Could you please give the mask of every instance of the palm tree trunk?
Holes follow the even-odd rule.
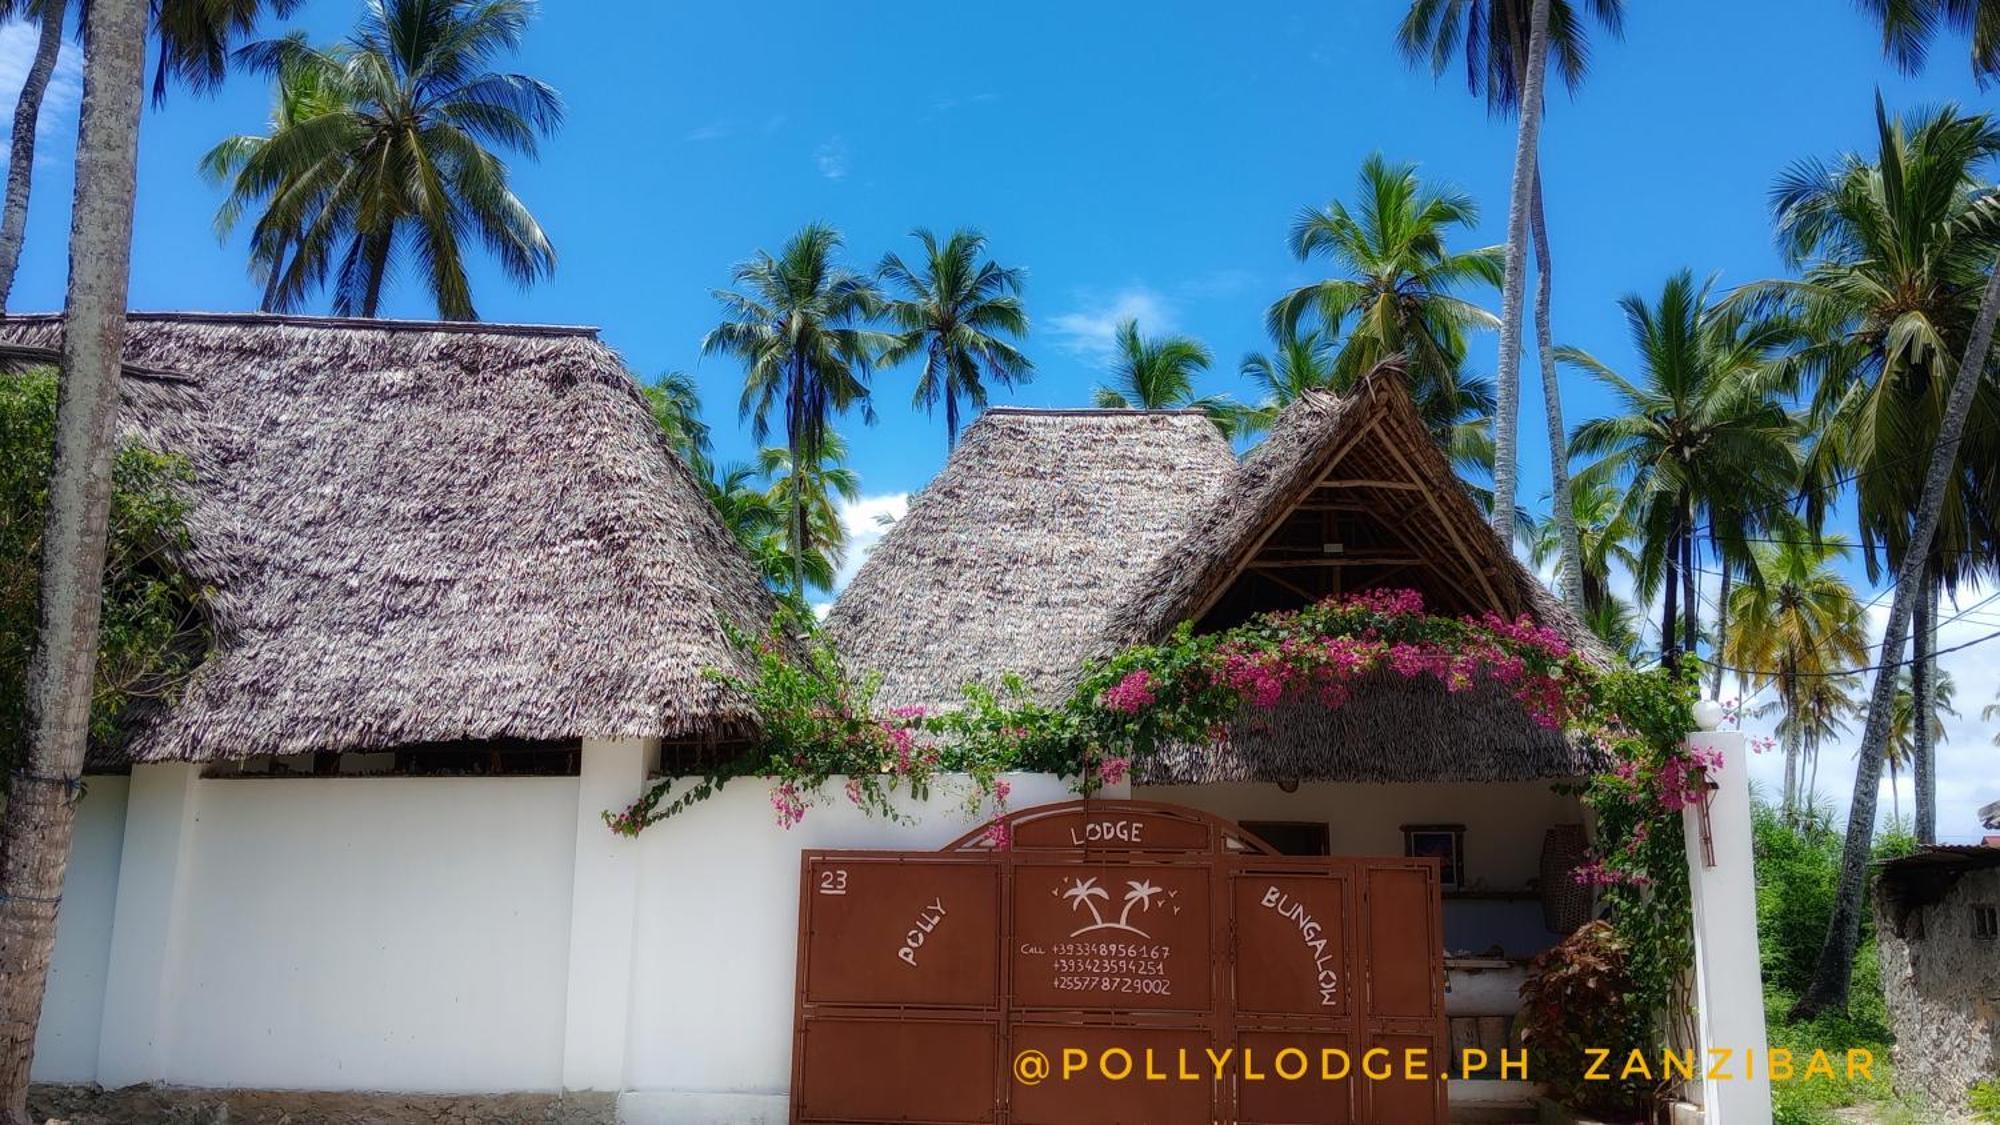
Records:
[[[1892,824],[1900,824],[1900,792],[1899,769],[1896,761],[1892,758],[1888,763],[1890,773],[1892,804]]]
[[[1936,843],[1935,806],[1935,735],[1933,723],[1937,685],[1935,661],[1935,647],[1940,580],[1937,566],[1926,567],[1921,592],[1914,612],[1912,661],[1911,668],[1913,714],[1913,830],[1918,843],[1927,845]]]
[[[1680,585],[1678,576],[1681,532],[1677,522],[1668,535],[1664,551],[1662,610],[1660,627],[1661,662],[1670,669],[1678,667],[1678,657],[1675,628],[1678,612],[1678,600]]]
[[[1681,562],[1682,598],[1682,652],[1692,655],[1697,651],[1699,634],[1697,597],[1698,593],[1698,577],[1695,567],[1695,551],[1696,537],[1693,531],[1693,513],[1691,508],[1684,511],[1682,517],[1684,529],[1681,538],[1682,558]]]
[[[56,433],[44,542],[37,641],[27,680],[29,723],[26,760],[0,820],[0,1045],[0,1122],[27,1123],[26,1099],[33,1049],[56,931],[58,901],[68,861],[88,731],[97,650],[125,322],[147,11],[141,0],[96,0],[90,5],[70,242],[70,263]]]
[[[1521,329],[1530,208],[1541,120],[1547,49],[1547,30],[1550,0],[1533,0],[1528,57],[1521,84],[1516,150],[1513,168],[1501,314],[1495,440],[1493,527],[1503,542],[1512,542],[1518,462],[1518,422],[1520,387]]]
[[[1535,304],[1536,337],[1550,452],[1553,514],[1560,540],[1560,584],[1566,604],[1579,618],[1585,614],[1580,535],[1574,516],[1567,463],[1567,436],[1562,413],[1560,389],[1553,351],[1551,316],[1551,258],[1537,153],[1533,184],[1531,223],[1537,266],[1537,290]]]
[[[803,357],[796,354],[791,357],[791,374],[787,407],[787,437],[792,463],[792,476],[787,538],[791,549],[793,595],[803,599],[804,499],[798,476],[806,454],[807,436],[804,385],[805,381]]]
[[[42,0],[39,13],[40,27],[36,53],[21,88],[14,117],[4,206],[0,206],[0,315],[8,306],[24,243],[35,157],[39,113],[59,56],[68,0]]]
[[[1784,743],[1785,769],[1781,808],[1786,824],[1797,824],[1795,819],[1800,802],[1799,786],[1801,761],[1800,752],[1799,717],[1797,713],[1797,692],[1794,678],[1789,673],[1789,659],[1783,681],[1784,718],[1785,722]]]
[[[1725,558],[1719,563],[1720,573],[1714,637],[1710,689],[1710,698],[1720,701],[1724,672],[1724,650],[1727,637],[1729,606],[1733,583],[1733,570]]]
[[[1921,594],[1922,575],[1936,532],[1946,488],[1950,483],[1973,398],[1985,369],[1996,317],[2000,315],[2000,262],[1996,262],[1987,280],[1979,311],[1955,378],[1925,479],[1910,542],[1896,578],[1896,587],[1862,739],[1835,905],[1812,982],[1792,1010],[1793,1019],[1810,1018],[1828,1009],[1845,1009],[1859,935],[1866,870],[1872,851],[1878,785],[1900,663],[1914,605]]]

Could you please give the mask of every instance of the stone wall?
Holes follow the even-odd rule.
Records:
[[[1894,920],[1878,902],[1878,944],[1884,988],[1897,1045],[1895,1051],[1897,1084],[1931,1099],[1941,1106],[1963,1110],[1969,1085],[2000,1074],[2000,941],[1973,937],[1972,905],[2000,903],[2000,868],[1965,873],[1940,902],[1912,911],[1898,936]]]
[[[32,1120],[65,1122],[69,1125],[615,1125],[616,1095],[606,1093],[471,1095],[426,1095],[201,1089],[141,1085],[111,1091],[89,1086],[37,1085],[30,1089],[29,1107]]]

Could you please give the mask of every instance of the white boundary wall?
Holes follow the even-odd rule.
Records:
[[[904,821],[865,816],[829,786],[830,798],[790,831],[776,827],[767,783],[747,778],[633,841],[612,835],[600,816],[639,795],[655,748],[640,742],[586,742],[579,778],[201,778],[194,764],[139,765],[130,778],[94,777],[82,804],[34,1067],[37,1081],[391,1092],[627,1091],[626,1120],[782,1120],[790,1070],[800,849],[832,847],[935,849],[973,828],[995,810],[967,807],[970,782],[946,778],[925,801],[904,800]],[[1048,775],[1010,776],[1016,807],[1070,798],[1068,785]]]

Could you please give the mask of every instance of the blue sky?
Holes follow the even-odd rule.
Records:
[[[1001,261],[1027,269],[1036,381],[1001,401],[1043,406],[1085,403],[1118,317],[1203,338],[1219,358],[1205,390],[1244,395],[1235,361],[1263,344],[1262,310],[1279,291],[1318,276],[1285,252],[1284,232],[1299,207],[1351,195],[1357,165],[1374,150],[1471,191],[1485,212],[1470,245],[1502,241],[1511,157],[1512,125],[1490,119],[1455,70],[1440,81],[1408,69],[1392,46],[1399,2],[1230,5],[1208,3],[1022,4],[1004,10],[940,3],[700,5],[563,0],[547,4],[515,66],[560,88],[570,119],[536,164],[517,164],[517,189],[549,230],[561,258],[555,279],[522,293],[482,263],[474,287],[486,319],[597,324],[637,371],[695,370],[726,460],[752,451],[733,421],[740,372],[697,354],[731,264],[818,218],[846,232],[854,266],[909,247],[911,227],[978,226]],[[1878,36],[1846,0],[1633,2],[1624,42],[1597,41],[1592,77],[1578,99],[1555,95],[1542,142],[1555,265],[1555,336],[1623,367],[1631,357],[1613,301],[1628,290],[1652,293],[1675,268],[1719,273],[1725,285],[1777,274],[1765,193],[1792,160],[1871,146],[1875,88],[1897,109],[1947,100],[1994,109],[1966,72],[1961,44],[1941,47],[1928,74],[1908,80],[1880,60]],[[248,309],[257,301],[240,238],[219,242],[210,223],[220,193],[195,174],[196,158],[222,136],[261,128],[269,94],[247,75],[206,101],[177,92],[144,122],[133,284],[134,308]],[[945,455],[943,422],[909,410],[911,371],[876,376],[880,426],[846,428],[874,512],[928,481]],[[77,75],[69,59],[51,101],[16,309],[52,309],[61,297]],[[1523,416],[1525,500],[1547,487],[1539,397],[1530,384]],[[309,0],[293,24],[330,39],[353,24],[355,0]],[[33,36],[0,28],[0,95],[17,86]],[[1996,685],[1985,658],[1961,674],[1960,709],[1973,719]],[[1604,409],[1593,386],[1565,377],[1565,407],[1572,422]],[[1953,750],[1992,775],[1988,732],[1969,722]],[[428,315],[418,287],[395,288],[388,313]],[[1980,783],[1968,772],[1966,793],[1944,815],[1964,825]],[[1498,341],[1474,340],[1474,366],[1492,371]],[[1822,780],[1849,769],[1843,754],[1822,768]]]

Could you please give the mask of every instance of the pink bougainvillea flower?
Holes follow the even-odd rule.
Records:
[[[1128,759],[1121,757],[1114,757],[1103,760],[1098,767],[1099,776],[1104,784],[1115,785],[1123,781],[1128,775],[1130,764]]]
[[[1156,702],[1151,671],[1139,669],[1127,674],[1116,684],[1104,691],[1103,701],[1106,708],[1128,714],[1134,714]]]

